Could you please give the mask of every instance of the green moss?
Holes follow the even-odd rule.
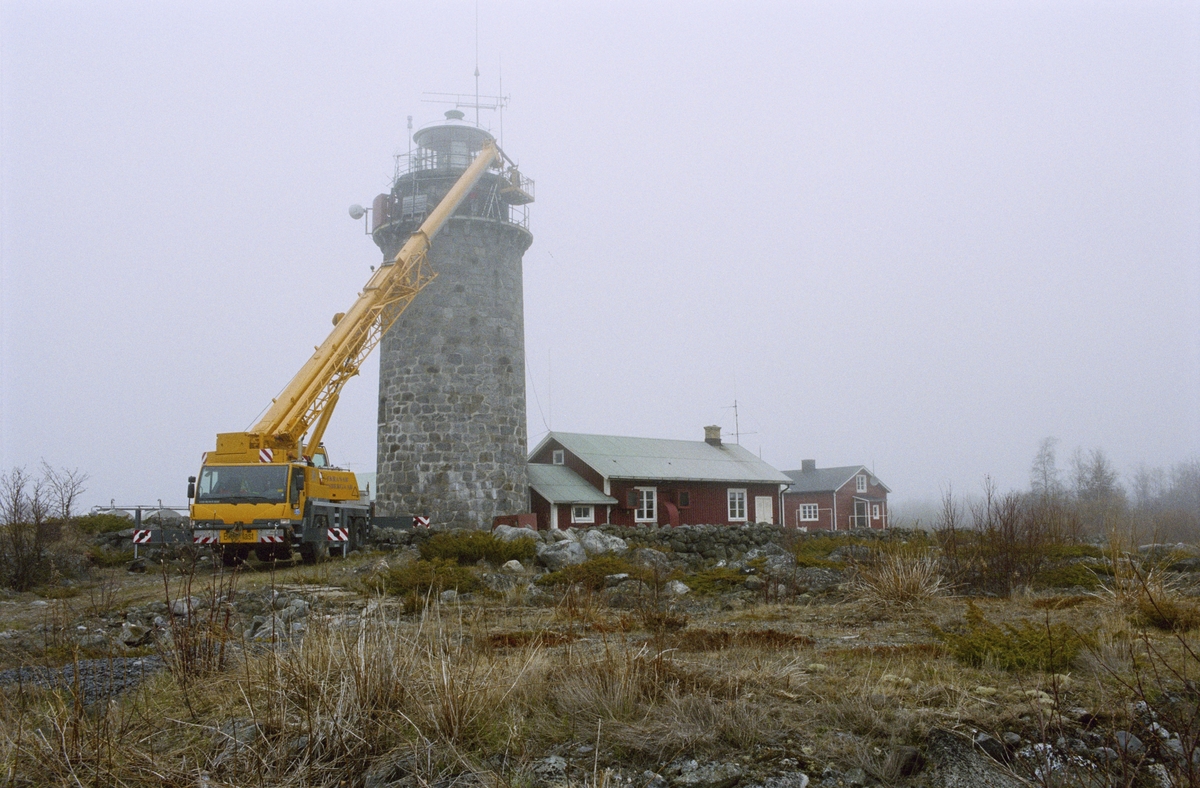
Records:
[[[539,577],[536,583],[542,586],[557,587],[562,586],[581,585],[592,590],[599,590],[605,588],[607,576],[617,574],[639,574],[625,559],[610,555],[601,555],[579,564],[565,567],[560,570]]]
[[[499,565],[511,560],[525,560],[533,558],[536,553],[535,539],[524,538],[506,542],[498,539],[491,533],[480,531],[464,531],[460,532],[437,533],[419,546],[420,556],[427,561],[440,560],[454,561],[462,565],[471,565],[483,559],[494,565]]]
[[[1069,563],[1043,569],[1034,576],[1033,581],[1034,586],[1040,588],[1066,588],[1079,587],[1090,590],[1100,588],[1100,582],[1095,572],[1085,565],[1078,563]]]
[[[1023,671],[1036,670],[1059,673],[1068,669],[1087,642],[1083,636],[1067,625],[1021,620],[1016,626],[1008,624],[998,625],[987,620],[973,603],[969,602],[962,631],[953,633],[935,629],[935,634],[946,643],[952,653],[959,662],[974,667],[990,666],[1010,671]]]
[[[1055,544],[1045,548],[1045,556],[1051,560],[1061,560],[1075,558],[1101,558],[1105,557],[1104,551],[1099,546],[1087,544]]]

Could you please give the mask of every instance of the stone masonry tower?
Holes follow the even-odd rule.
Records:
[[[527,511],[527,450],[522,255],[532,242],[526,205],[532,201],[533,184],[514,170],[490,169],[434,239],[427,257],[437,275],[383,337],[380,352],[376,506],[379,516],[429,516],[431,524],[487,528],[495,516]],[[462,173],[492,134],[464,121],[461,111],[447,111],[445,122],[419,129],[413,138],[418,150],[398,159],[397,174],[390,193],[377,196],[373,209],[373,239],[389,261]]]

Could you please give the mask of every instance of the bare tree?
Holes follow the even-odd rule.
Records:
[[[0,475],[0,573],[5,584],[17,591],[25,591],[46,580],[53,571],[47,556],[43,527],[50,510],[46,486],[44,480],[31,477],[23,468],[15,468],[10,473]]]
[[[42,460],[43,477],[53,514],[64,526],[68,525],[74,513],[74,508],[78,498],[87,490],[84,486],[90,476],[75,469],[69,470],[65,468],[54,469],[46,461]]]
[[[1058,442],[1057,438],[1051,436],[1043,439],[1033,461],[1031,469],[1031,491],[1036,495],[1043,498],[1055,497],[1062,492],[1062,485],[1056,459],[1056,446]]]

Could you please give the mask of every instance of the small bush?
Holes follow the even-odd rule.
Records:
[[[635,568],[622,558],[611,555],[602,555],[588,560],[581,564],[564,567],[563,569],[543,575],[536,581],[537,585],[554,587],[579,585],[594,591],[603,589],[606,585],[606,577],[616,574],[637,574]]]
[[[1134,618],[1136,623],[1165,631],[1178,632],[1190,631],[1200,625],[1200,613],[1195,604],[1178,596],[1165,594],[1158,596],[1144,595],[1137,600]]]
[[[842,562],[829,559],[830,554],[839,547],[864,544],[861,540],[834,537],[821,535],[821,536],[798,538],[790,547],[798,567],[805,568],[825,568],[840,569],[844,566]]]
[[[94,546],[87,551],[87,558],[91,564],[98,567],[112,567],[126,565],[134,559],[134,552],[133,548],[125,549],[113,549],[102,546]]]
[[[1100,581],[1096,573],[1084,564],[1076,563],[1069,563],[1051,567],[1039,571],[1033,578],[1033,585],[1038,588],[1069,588],[1078,587],[1088,590],[1094,590],[1100,587]]]
[[[441,560],[454,561],[461,565],[472,565],[483,559],[494,565],[499,565],[511,560],[526,560],[534,557],[536,550],[535,540],[531,538],[523,538],[508,542],[497,539],[492,533],[480,531],[439,532],[419,546],[420,557],[428,561]]]
[[[116,532],[133,527],[134,523],[131,519],[114,514],[99,512],[74,518],[72,522],[83,533],[91,535]]]
[[[686,578],[686,583],[693,592],[702,595],[712,595],[726,593],[742,586],[746,579],[746,575],[742,574],[739,570],[728,567],[716,567],[698,572]]]
[[[452,560],[442,559],[418,560],[399,566],[390,568],[372,579],[372,585],[391,595],[404,596],[412,593],[423,595],[431,589],[439,593],[446,590],[455,590],[464,593],[477,590],[481,585],[479,580],[470,568],[462,566]]]
[[[1015,626],[1009,624],[999,625],[987,620],[973,603],[968,603],[963,631],[956,633],[935,630],[959,662],[974,667],[991,666],[1010,671],[1039,670],[1049,672],[1062,672],[1068,669],[1087,642],[1082,636],[1067,625],[1023,620]]]

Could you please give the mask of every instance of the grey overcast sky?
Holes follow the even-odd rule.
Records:
[[[1140,463],[1167,465],[1200,455],[1200,6],[1195,2],[593,3],[478,1],[481,91],[509,93],[502,144],[538,184],[524,271],[530,441],[555,430],[700,440],[706,423],[733,431],[736,398],[743,444],[776,466],[870,464],[901,501],[932,498],[948,483],[970,490],[988,473],[1003,487],[1024,487],[1039,440],[1056,435],[1062,453],[1101,446],[1126,474]],[[423,101],[425,91],[474,91],[476,3],[448,2],[267,3],[2,2],[2,127],[0,467],[75,466],[91,475],[84,503],[184,502],[184,482],[219,432],[247,429],[352,300],[380,253],[346,211],[389,187],[393,154],[407,150],[405,116],[433,123],[445,108]],[[326,440],[335,461],[362,472],[375,469],[376,360],[347,389]]]

